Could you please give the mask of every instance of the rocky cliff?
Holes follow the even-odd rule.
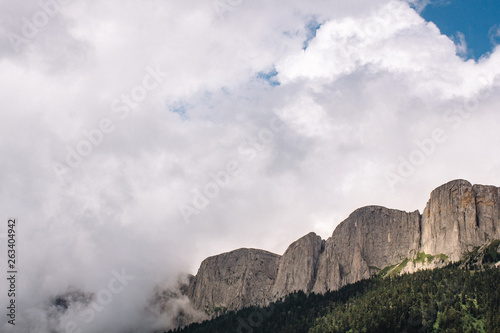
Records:
[[[279,298],[288,294],[296,290],[302,290],[309,293],[313,288],[319,266],[318,263],[324,248],[325,242],[313,232],[301,238],[290,245],[281,258],[277,277],[272,290],[272,298]]]
[[[418,250],[420,238],[420,216],[418,211],[410,213],[377,206],[368,206],[355,211],[344,221],[338,225],[333,234],[326,242],[327,251],[323,253],[318,270],[320,278],[315,281],[314,292],[323,293],[329,290],[335,290],[344,285],[355,282],[368,277],[385,267],[398,262],[415,254]]]
[[[456,261],[466,252],[491,240],[500,239],[500,189],[494,186],[472,185],[464,180],[454,180],[433,190],[422,215],[418,211],[408,212],[376,206],[363,207],[355,211],[335,229],[331,237],[324,241],[313,232],[292,243],[282,256],[260,250],[242,249],[208,258],[202,264],[196,276],[190,282],[187,293],[196,308],[215,314],[222,308],[229,310],[255,305],[261,305],[296,291],[323,293],[369,277],[385,268],[397,273],[409,272],[428,267],[436,267],[448,260]]]
[[[473,185],[464,180],[455,180],[439,187],[433,191],[422,215],[422,238],[420,246],[422,251],[431,254],[443,253],[449,255],[453,261],[458,260],[464,252],[471,251],[474,247],[482,245],[488,240],[500,238],[500,215],[499,188],[493,186]]]
[[[211,314],[244,307],[251,305],[262,305],[270,300],[271,291],[277,276],[280,262],[280,256],[266,251],[255,249],[239,249],[234,251],[207,258],[202,263],[196,276],[192,278],[187,289],[187,294],[196,308]]]

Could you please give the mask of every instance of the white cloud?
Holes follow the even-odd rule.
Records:
[[[407,2],[413,6],[418,13],[421,13],[428,5],[432,3],[432,0],[406,0]]]
[[[430,5],[437,6],[444,6],[448,5],[452,1],[448,0],[403,0],[405,1],[410,4],[411,4],[414,9],[419,13],[420,13],[425,10],[426,7]]]
[[[497,46],[500,42],[500,24],[496,24],[490,28],[488,35],[489,35],[490,41],[492,45]]]
[[[339,222],[358,206],[377,204],[409,210],[422,209],[431,189],[452,178],[465,178],[478,183],[500,184],[496,174],[500,161],[492,152],[500,140],[496,127],[500,78],[500,55],[497,50],[477,63],[458,58],[453,42],[404,3],[381,1],[244,2],[220,18],[210,2],[169,2],[157,0],[139,4],[128,0],[118,5],[103,1],[73,1],[63,7],[18,54],[4,37],[0,45],[0,89],[5,93],[0,104],[0,149],[5,157],[0,165],[1,201],[6,215],[17,216],[21,222],[19,237],[22,289],[20,327],[33,327],[44,310],[43,303],[71,287],[94,293],[107,286],[113,270],[127,269],[137,279],[85,329],[90,332],[111,331],[135,323],[156,283],[181,271],[194,272],[204,257],[238,247],[259,247],[280,253],[295,239],[313,230],[327,237]],[[399,157],[405,158],[439,127],[447,136],[415,171],[392,189],[386,179],[387,172],[397,172]],[[239,162],[239,171],[187,224],[178,208],[193,202],[195,189],[203,189],[233,161]],[[54,173],[54,163],[65,164],[69,149],[76,150],[88,139],[81,131],[92,132],[108,117],[115,129],[102,135],[102,142],[91,146],[92,152],[60,179]],[[21,33],[23,17],[30,18],[41,9],[35,0],[1,5],[3,38],[7,32]],[[114,101],[139,92],[150,67],[169,73],[129,114],[122,102],[113,113]],[[313,17],[323,24],[304,52],[303,43],[308,37],[307,25]],[[276,67],[281,85],[273,87],[257,76]],[[114,315],[121,311],[125,320],[113,328]],[[284,125],[282,130],[272,131],[275,115]],[[184,116],[172,111],[181,104],[185,109]],[[37,331],[49,330],[50,320]],[[6,331],[5,317],[0,325]]]
[[[462,32],[457,32],[456,35],[456,39],[454,40],[456,48],[457,55],[465,59],[467,58],[468,51],[469,52],[465,36]]]

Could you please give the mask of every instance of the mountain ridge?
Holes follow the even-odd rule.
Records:
[[[500,332],[500,293],[497,287],[500,282],[500,271],[497,267],[500,259],[500,239],[476,249],[459,262],[448,264],[444,267],[431,270],[421,270],[412,274],[392,275],[388,278],[381,272],[372,277],[324,294],[306,294],[301,291],[295,292],[264,307],[254,306],[235,311],[231,311],[215,318],[180,329],[168,331],[181,333],[268,332],[278,333],[365,332]]]
[[[358,208],[336,227],[329,238],[324,240],[312,231],[292,243],[282,255],[258,249],[239,249],[209,257],[202,262],[196,275],[190,279],[186,294],[196,308],[212,316],[231,310],[236,310],[250,306],[262,306],[296,291],[321,294],[370,277],[387,268],[391,269],[393,273],[411,273],[422,269],[440,267],[449,262],[456,262],[467,252],[492,240],[500,238],[500,187],[485,185],[473,185],[462,178],[444,184],[433,190],[422,214],[417,210],[410,212],[373,205]]]

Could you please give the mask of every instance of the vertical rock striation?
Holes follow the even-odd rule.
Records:
[[[312,292],[317,293],[324,293],[330,290],[336,290],[340,288],[342,279],[341,276],[339,260],[334,250],[332,238],[328,238],[325,243],[325,248],[320,257],[318,262],[317,277],[315,282],[313,288]]]
[[[367,206],[355,211],[335,229],[329,242],[333,248],[334,257],[325,261],[339,260],[341,279],[340,286],[358,281],[368,277],[387,266],[399,262],[406,258],[415,254],[418,249],[420,238],[420,215],[417,210],[411,213],[377,206]]]
[[[319,257],[324,248],[324,242],[321,237],[311,232],[290,245],[281,258],[277,277],[272,290],[272,296],[275,298],[280,298],[292,292],[301,290],[309,293],[312,289],[316,279]]]
[[[445,253],[454,261],[459,260],[463,253],[483,244],[488,240],[500,238],[499,227],[500,211],[499,188],[492,186],[474,185],[464,180],[454,180],[439,187],[432,191],[431,196],[424,210],[422,220],[422,232],[421,251],[431,254]]]
[[[473,190],[475,194],[476,210],[476,216],[478,223],[478,238],[481,243],[493,239],[500,239],[500,189],[494,186],[474,185]]]

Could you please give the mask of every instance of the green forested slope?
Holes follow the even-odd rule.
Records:
[[[306,295],[301,292],[295,293],[265,308],[249,308],[236,312],[232,312],[201,324],[193,324],[181,330],[173,331],[182,333],[235,332],[281,332],[285,333],[302,332],[500,332],[500,268],[486,268],[479,270],[471,270],[460,268],[458,263],[444,268],[385,278],[378,276],[345,287],[335,292],[330,292],[324,295]]]

